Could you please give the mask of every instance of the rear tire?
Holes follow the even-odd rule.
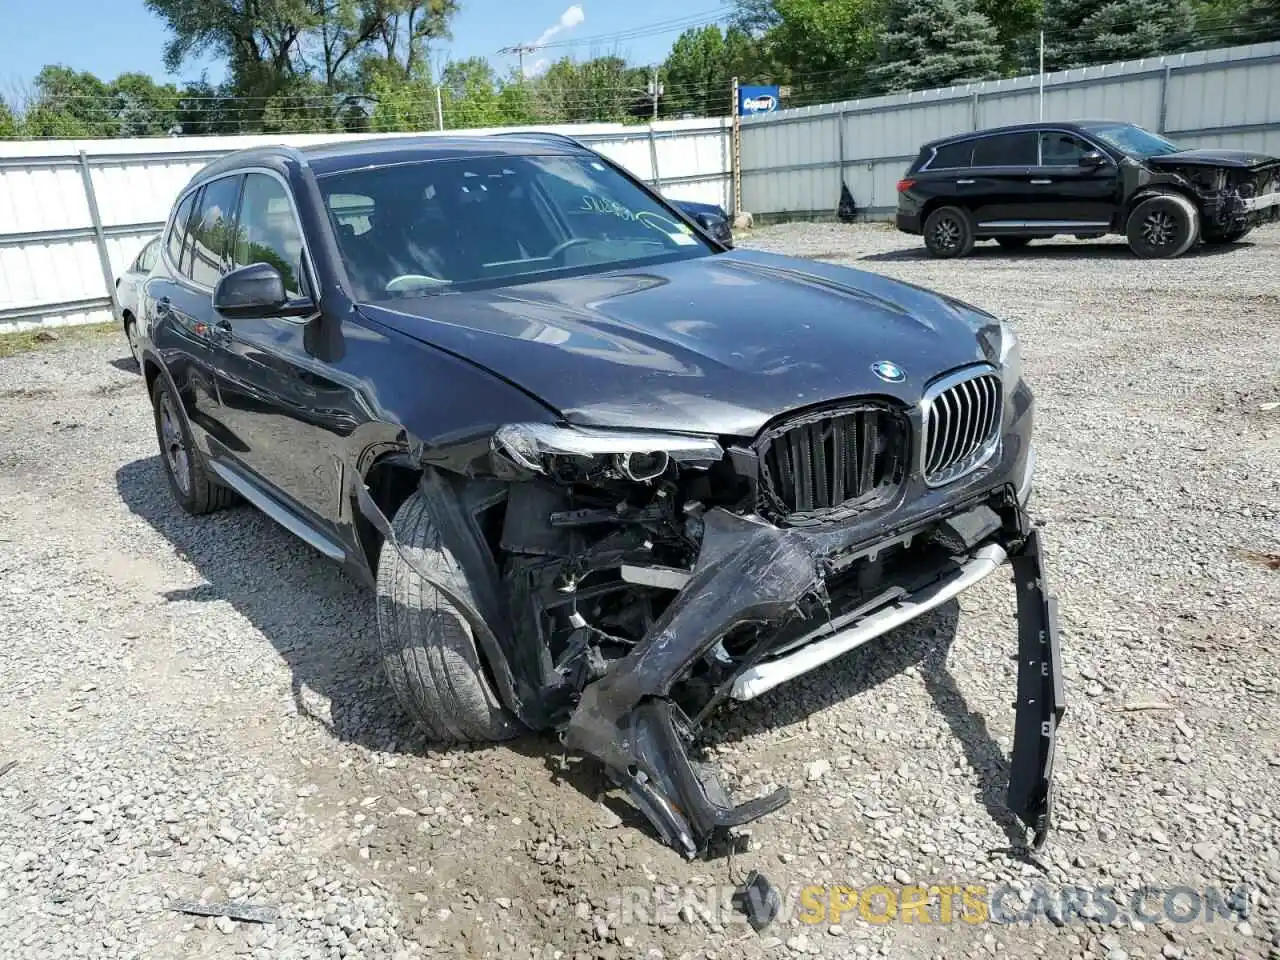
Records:
[[[1167,193],[1148,198],[1139,203],[1130,214],[1126,227],[1126,234],[1131,250],[1138,256],[1144,258],[1173,258],[1181,255],[1199,239],[1199,212],[1191,201],[1180,194]]]
[[[235,505],[240,499],[234,491],[216,482],[201,453],[194,445],[182,402],[174,393],[164,375],[156,376],[152,389],[153,410],[158,442],[167,480],[174,497],[185,512],[194,515],[203,515]]]
[[[141,373],[142,367],[142,358],[139,345],[137,341],[138,336],[136,320],[132,314],[126,311],[124,314],[124,331],[131,354]]]
[[[1028,237],[1008,236],[1001,236],[996,238],[998,245],[1007,250],[1018,250],[1026,247],[1032,239]]]
[[[925,245],[931,255],[938,258],[951,258],[965,256],[971,251],[975,243],[974,227],[971,216],[963,209],[953,206],[945,206],[933,211],[926,219],[923,230]]]
[[[377,593],[378,638],[385,669],[393,690],[406,710],[424,726],[430,739],[439,743],[507,740],[523,730],[495,694],[476,645],[470,619],[478,616],[467,575],[445,545],[431,521],[425,497],[414,492],[396,513],[392,524],[397,542],[431,578],[426,579],[407,563],[391,540],[383,542],[378,566]],[[462,604],[456,606],[448,596],[458,598]]]

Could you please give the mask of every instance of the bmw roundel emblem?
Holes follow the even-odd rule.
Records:
[[[872,372],[879,378],[884,381],[891,383],[898,383],[903,382],[906,378],[906,371],[893,362],[881,360],[876,362],[871,365]]]

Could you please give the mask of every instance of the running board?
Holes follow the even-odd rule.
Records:
[[[339,545],[319,532],[260,488],[257,484],[241,474],[238,470],[216,460],[210,459],[209,465],[221,482],[234,490],[271,519],[328,558],[342,562],[346,561],[346,551]]]
[[[868,615],[854,626],[836,631],[825,638],[806,645],[785,656],[758,664],[743,672],[734,683],[729,696],[740,701],[753,699],[780,684],[810,671],[943,604],[994,572],[1006,561],[1007,553],[1001,546],[991,544],[974,552],[959,570],[946,579]]]

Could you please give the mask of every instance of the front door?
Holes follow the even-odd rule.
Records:
[[[1120,201],[1120,186],[1116,164],[1103,153],[1104,162],[1097,166],[1081,166],[1081,157],[1097,149],[1091,144],[1071,132],[1047,130],[1040,134],[1040,162],[1032,171],[1030,182],[1032,188],[1029,218],[1058,226],[1058,232],[1074,230],[1082,233],[1107,230]]]
[[[308,350],[308,325],[319,321],[310,317],[265,317],[222,319],[219,364],[219,389],[222,405],[241,447],[236,456],[264,487],[303,512],[318,529],[330,531],[337,516],[343,478],[338,455],[340,439],[356,426],[343,401],[349,392],[331,378],[329,368]],[[265,262],[280,270],[289,298],[311,297],[315,288],[306,268],[301,227],[288,189],[282,180],[265,172],[247,172],[231,252],[232,267]]]

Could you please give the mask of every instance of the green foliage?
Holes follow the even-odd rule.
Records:
[[[12,138],[20,135],[20,126],[18,120],[14,115],[7,102],[2,98],[0,98],[0,138]]]
[[[203,78],[179,86],[131,72],[109,82],[65,66],[47,65],[13,109],[0,101],[0,135],[72,138],[200,134],[427,131],[440,127],[437,102],[443,106],[445,128],[649,120],[655,107],[649,88],[655,69],[663,88],[657,107],[661,117],[726,115],[731,111],[731,81],[780,83],[784,105],[797,106],[896,90],[917,89],[1036,70],[1040,28],[1046,31],[1046,66],[1055,69],[1196,48],[1280,39],[1280,0],[764,0],[736,0],[731,27],[710,26],[684,31],[657,68],[631,65],[618,56],[557,60],[529,77],[499,75],[483,57],[448,63],[436,83],[427,52],[434,41],[445,36],[462,0],[144,0],[170,31],[165,63],[173,70],[210,55],[226,63],[226,81],[215,86]]]
[[[999,77],[1000,55],[996,29],[971,0],[889,0],[884,34],[879,48],[877,65],[869,72],[868,79],[873,88],[881,93],[938,87]]]
[[[723,32],[718,25],[686,30],[675,42],[661,69],[661,76],[666,92],[660,105],[663,116],[727,114],[731,111],[732,81],[735,76],[745,83],[766,77],[755,40],[742,28],[735,26]]]
[[[1112,61],[1160,55],[1186,49],[1193,44],[1194,14],[1188,0],[1054,0],[1047,5],[1044,19],[1046,69],[1056,70]]]

